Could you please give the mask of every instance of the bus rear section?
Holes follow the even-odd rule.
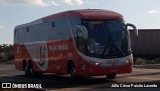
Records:
[[[138,33],[136,28],[133,24],[125,23],[123,19],[123,16],[115,12],[106,10],[92,9],[88,9],[86,10],[73,10],[51,15],[37,20],[33,22],[26,24],[20,25],[15,28],[14,47],[15,61],[15,65],[18,70],[23,70],[27,76],[31,76],[36,73],[44,73],[67,74],[71,74],[71,77],[74,78],[78,76],[97,76],[106,75],[110,79],[116,78],[116,74],[128,73],[132,72],[133,60],[130,37],[129,32],[127,28],[130,26]]]

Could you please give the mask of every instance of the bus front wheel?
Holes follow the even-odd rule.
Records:
[[[73,64],[70,70],[70,75],[73,80],[77,78],[76,73],[76,69],[74,65]]]
[[[115,79],[116,75],[117,74],[110,74],[106,75],[107,79]]]
[[[77,78],[76,71],[76,67],[74,63],[71,61],[69,61],[68,64],[68,71],[72,80],[78,79]]]

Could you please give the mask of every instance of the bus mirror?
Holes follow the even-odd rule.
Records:
[[[128,28],[128,26],[132,27],[135,32],[135,35],[138,36],[138,30],[135,25],[128,23],[126,24]]]
[[[88,32],[86,28],[84,26],[80,25],[76,25],[76,31],[78,32],[82,32],[83,35],[82,36],[86,41],[88,38]]]

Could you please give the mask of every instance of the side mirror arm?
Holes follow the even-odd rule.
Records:
[[[133,28],[135,32],[135,35],[138,36],[138,30],[135,25],[128,23],[127,22],[126,26],[129,26]]]

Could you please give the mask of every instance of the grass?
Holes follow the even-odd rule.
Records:
[[[150,60],[142,58],[138,58],[135,62],[135,65],[139,65],[150,64],[156,64],[158,62],[155,60]]]

